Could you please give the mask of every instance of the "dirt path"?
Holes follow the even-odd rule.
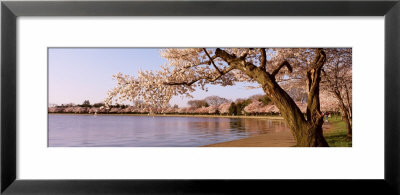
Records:
[[[296,145],[296,142],[292,134],[288,131],[284,132],[277,132],[250,137],[237,140],[213,144],[204,146],[205,147],[292,147]],[[324,124],[323,127],[324,132],[328,132],[332,130],[332,127],[330,123],[326,124]]]

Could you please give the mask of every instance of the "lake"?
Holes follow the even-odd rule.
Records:
[[[270,134],[289,130],[286,124],[283,120],[272,120],[257,118],[233,118],[211,117],[192,117],[152,116],[107,115],[97,115],[49,114],[48,123],[49,147],[184,147],[201,146],[234,140],[264,134]]]

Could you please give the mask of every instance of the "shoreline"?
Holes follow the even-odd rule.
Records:
[[[264,134],[240,139],[223,142],[212,144],[200,146],[201,147],[296,147],[297,142],[296,141],[290,131],[289,132],[283,131],[285,132],[277,132]],[[331,132],[332,128],[331,124],[325,124],[324,123],[323,128],[324,133]]]
[[[279,133],[268,134],[264,134],[245,138],[229,141],[212,144],[200,146],[201,147],[294,147],[296,146],[296,142],[291,134],[286,132],[277,132]]]
[[[121,114],[117,113],[113,114],[109,114],[99,113],[101,114],[97,114],[97,116],[139,116],[158,117],[190,117],[209,118],[241,118],[256,119],[260,119],[279,120],[283,120],[283,117],[279,116],[245,116],[241,115],[237,116],[221,115],[192,115],[168,114],[156,114],[152,115],[144,114]],[[81,113],[49,113],[47,114],[62,115],[93,115],[95,114]]]

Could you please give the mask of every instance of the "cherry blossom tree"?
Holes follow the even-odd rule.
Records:
[[[215,114],[218,110],[218,106],[216,105],[212,105],[206,108],[208,108],[208,114]]]
[[[262,108],[262,103],[258,101],[254,101],[248,105],[244,108],[244,110],[246,113],[255,114],[262,112],[260,108]]]
[[[140,71],[137,77],[120,74],[113,75],[117,82],[116,87],[109,92],[105,104],[110,105],[115,101],[130,101],[141,100],[154,107],[166,105],[173,96],[180,96],[192,97],[190,94],[199,88],[207,91],[207,84],[226,86],[234,84],[241,81],[257,83],[278,109],[287,123],[297,141],[297,146],[328,146],[322,131],[323,118],[321,114],[319,95],[321,75],[321,71],[325,63],[327,56],[324,49],[284,48],[217,48],[213,49],[199,48],[172,48],[161,50],[161,56],[167,59],[168,63],[161,66],[161,70],[147,71]],[[295,102],[281,86],[287,79],[296,79],[297,77],[304,78],[307,91],[307,111],[305,117]]]
[[[231,102],[229,102],[221,104],[218,108],[219,113],[222,114],[227,114],[229,113],[229,109],[231,104]]]
[[[197,108],[194,112],[194,113],[199,114],[208,114],[209,112],[209,111],[208,107],[202,106],[204,107]]]
[[[320,95],[321,103],[321,110],[324,112],[330,112],[334,111],[335,112],[339,111],[339,106],[337,98],[331,93],[325,90],[323,92],[322,90]]]
[[[322,71],[323,73],[321,88],[329,92],[336,97],[342,116],[346,124],[347,132],[347,138],[350,139],[352,138],[352,48],[338,48],[334,49],[327,49],[328,59]]]
[[[175,107],[170,107],[166,108],[163,112],[169,114],[173,114],[177,112],[177,108]]]

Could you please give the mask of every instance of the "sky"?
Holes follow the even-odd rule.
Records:
[[[144,70],[160,70],[160,65],[169,62],[161,57],[158,48],[49,48],[48,53],[48,73],[49,105],[58,104],[58,105],[71,103],[78,104],[82,104],[84,100],[89,100],[91,104],[101,102],[106,98],[107,92],[115,86],[116,82],[111,76],[119,72],[126,74],[137,76],[139,69]],[[245,89],[250,83],[239,83],[233,86],[208,85],[208,92],[198,89],[192,93],[193,99],[203,99],[206,97],[215,95],[232,100],[239,98],[245,98],[257,94],[263,94],[262,89]],[[187,107],[187,101],[192,99],[176,96],[171,99],[170,105],[176,104],[180,107]]]

